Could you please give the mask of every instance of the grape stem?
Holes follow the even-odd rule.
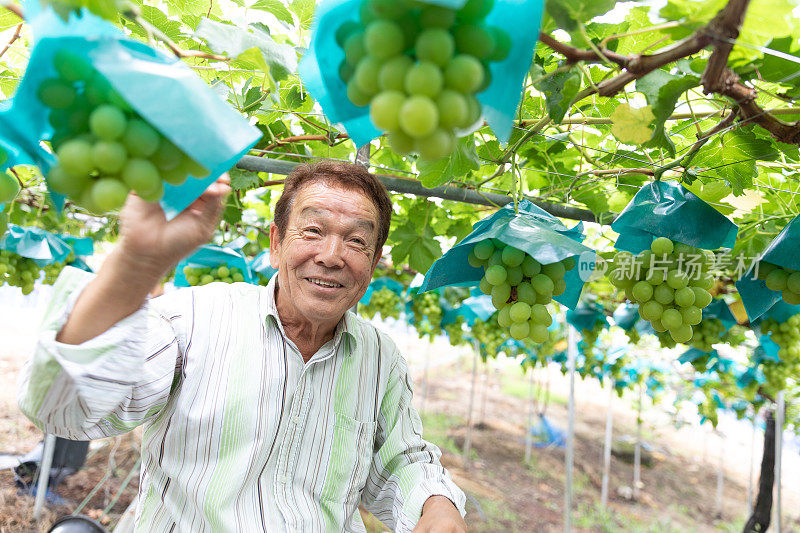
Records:
[[[15,31],[11,38],[2,50],[0,50],[0,58],[8,51],[10,47],[15,41],[19,39],[21,35],[21,30],[24,23],[19,23],[17,26]]]

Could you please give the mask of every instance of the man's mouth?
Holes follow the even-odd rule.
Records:
[[[319,279],[321,278],[305,278],[310,282],[321,287],[330,288],[340,288],[344,286],[334,281]]]

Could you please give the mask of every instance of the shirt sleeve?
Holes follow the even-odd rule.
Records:
[[[120,321],[103,333],[79,345],[68,345],[56,341],[55,337],[65,323],[79,295],[95,275],[67,266],[55,283],[52,299],[46,311],[33,357],[23,366],[18,385],[18,404],[23,413],[44,432],[74,440],[89,440],[122,434],[159,415],[178,382],[183,351],[181,302],[188,291],[177,291],[147,302],[133,314]]]
[[[411,532],[421,517],[423,504],[430,496],[441,495],[450,499],[461,514],[465,516],[465,495],[455,484],[440,463],[441,452],[438,447],[422,439],[422,422],[411,402],[413,391],[406,362],[397,352],[390,372],[388,386],[380,407],[373,460],[362,498],[365,507],[387,526],[398,532]]]

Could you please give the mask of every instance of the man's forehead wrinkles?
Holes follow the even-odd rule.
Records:
[[[329,215],[334,211],[316,206],[306,206],[300,211],[299,216],[320,216]],[[354,225],[371,230],[375,228],[375,223],[371,220],[358,217],[355,221]]]

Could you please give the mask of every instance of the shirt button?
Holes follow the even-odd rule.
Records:
[[[295,416],[292,418],[292,422],[295,424],[299,424],[301,420],[301,417],[299,416]]]
[[[287,481],[287,476],[283,475],[279,478],[280,483],[286,483]]]

